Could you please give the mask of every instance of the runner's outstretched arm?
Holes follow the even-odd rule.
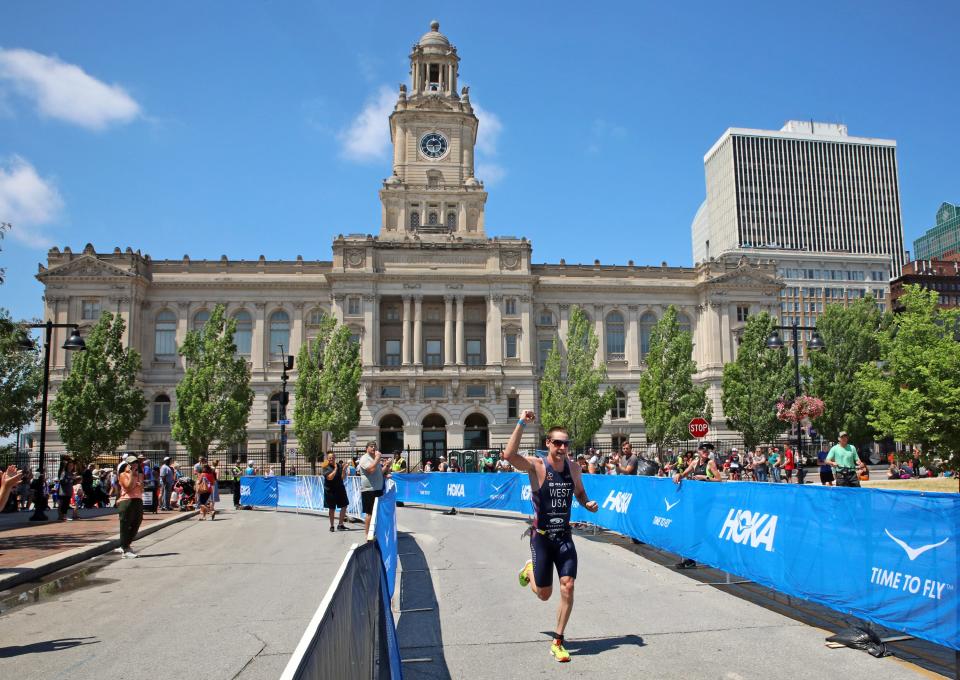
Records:
[[[532,410],[523,411],[523,415],[519,420],[502,454],[502,458],[507,459],[516,470],[527,472],[532,469],[532,465],[526,457],[518,454],[520,444],[524,431],[524,427],[535,422],[535,416]]]

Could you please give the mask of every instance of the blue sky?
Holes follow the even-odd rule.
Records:
[[[330,259],[330,241],[339,233],[377,233],[380,213],[377,190],[390,169],[386,114],[399,82],[407,80],[409,49],[435,17],[460,52],[462,77],[482,115],[477,175],[488,184],[487,234],[527,236],[534,244],[534,261],[691,264],[689,226],[704,193],[702,155],[728,126],[777,129],[789,118],[844,122],[855,135],[897,139],[906,244],[932,225],[940,202],[960,200],[958,63],[960,44],[941,28],[960,26],[960,4],[953,2],[753,2],[463,3],[195,1],[66,3],[8,0],[0,5],[0,220],[16,224],[0,255],[8,276],[0,300],[17,318],[42,314],[41,290],[33,277],[50,244],[79,250],[89,241],[99,250],[132,247],[159,258],[283,258]]]

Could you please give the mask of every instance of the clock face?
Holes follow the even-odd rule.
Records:
[[[448,140],[440,133],[436,132],[432,132],[425,135],[420,139],[419,146],[420,150],[427,158],[434,159],[438,159],[442,157],[447,153],[448,147]]]

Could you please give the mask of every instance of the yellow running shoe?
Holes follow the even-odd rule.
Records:
[[[532,567],[532,560],[528,560],[520,571],[519,574],[519,582],[522,587],[528,587],[530,581],[530,577],[529,572]]]
[[[551,653],[558,662],[564,663],[570,661],[570,656],[564,647],[562,643],[555,640],[551,646]]]

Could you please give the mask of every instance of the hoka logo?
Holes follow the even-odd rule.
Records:
[[[250,494],[250,486],[248,485],[241,484],[241,496],[249,496]]]
[[[739,544],[749,544],[753,549],[763,545],[766,551],[770,552],[774,550],[774,541],[778,516],[745,510],[730,509],[726,519],[721,528],[719,538],[732,541]]]
[[[452,497],[465,497],[465,491],[464,484],[447,484],[447,496]]]
[[[531,489],[529,485],[527,485],[522,488],[521,495],[521,500],[531,500]]]
[[[632,493],[622,492],[615,492],[611,490],[608,496],[601,506],[605,509],[611,509],[618,513],[624,513],[628,510],[632,497]]]

